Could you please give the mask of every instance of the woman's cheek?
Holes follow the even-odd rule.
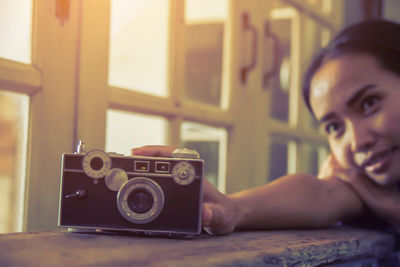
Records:
[[[400,143],[400,123],[395,123],[400,120],[400,111],[399,113],[387,115],[388,116],[381,116],[377,119],[376,128],[379,132],[381,136],[384,136],[390,139],[395,141],[395,143]]]

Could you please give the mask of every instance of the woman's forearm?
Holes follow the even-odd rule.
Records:
[[[360,214],[362,210],[362,204],[359,198],[349,186],[337,179],[318,180],[316,177],[304,174],[296,174],[283,177],[267,185],[243,191],[229,196],[234,204],[236,213],[235,229],[272,229],[315,228],[326,227],[344,218]]]

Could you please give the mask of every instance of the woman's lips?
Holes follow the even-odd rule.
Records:
[[[380,174],[384,173],[385,172],[389,169],[391,163],[391,159],[392,155],[395,150],[395,148],[387,150],[386,150],[380,153],[374,155],[368,160],[363,164],[364,169],[367,173]]]

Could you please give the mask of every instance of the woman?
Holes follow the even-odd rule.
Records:
[[[332,153],[322,166],[318,179],[314,176],[303,174],[288,175],[264,186],[247,190],[227,196],[222,194],[206,181],[204,187],[203,225],[216,234],[226,234],[238,229],[298,229],[327,227],[339,221],[351,220],[372,213],[390,224],[400,233],[400,193],[397,186],[400,181],[400,25],[384,21],[369,21],[352,26],[340,33],[316,58],[306,74],[303,89],[304,100],[326,134]],[[169,156],[174,148],[169,147],[148,146],[131,150],[133,154],[157,156]]]

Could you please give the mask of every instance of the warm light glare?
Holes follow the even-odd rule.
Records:
[[[27,149],[28,129],[29,107],[29,97],[26,95],[8,92],[0,90],[0,130],[0,222],[0,233],[5,233],[22,231],[23,223],[24,201],[26,170]]]
[[[194,23],[204,21],[226,21],[228,14],[228,0],[200,0],[202,1],[196,0],[186,0],[185,5],[185,23]]]
[[[164,97],[168,96],[168,38],[169,1],[161,0],[111,0],[111,23],[109,69],[109,84],[118,87]]]
[[[167,127],[167,120],[162,117],[141,114],[123,111],[113,110],[108,110],[107,113],[106,136],[106,151],[121,153],[125,155],[130,155],[131,148],[147,145],[166,145]]]
[[[32,0],[0,0],[0,58],[3,58],[28,64],[31,63],[31,39],[32,17]]]

